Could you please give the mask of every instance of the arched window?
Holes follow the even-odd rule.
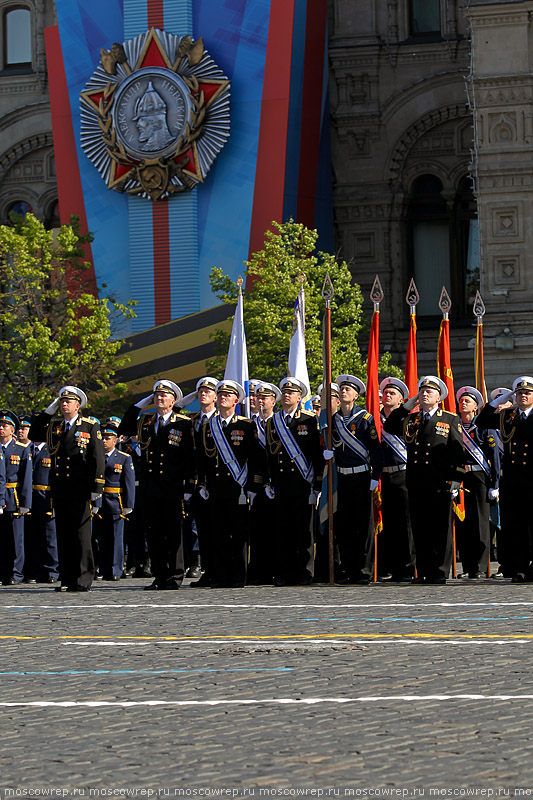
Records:
[[[410,0],[410,32],[411,36],[418,36],[439,33],[441,32],[440,9],[440,0]]]
[[[469,178],[465,177],[459,182],[456,192],[443,192],[442,182],[435,176],[428,174],[417,177],[411,188],[408,215],[408,255],[411,268],[410,273],[414,278],[420,295],[417,313],[423,317],[440,315],[438,304],[442,286],[446,287],[452,299],[452,316],[456,318],[470,314],[476,290],[479,286],[479,275],[480,265],[478,225],[475,200]]]
[[[4,12],[3,19],[4,69],[30,67],[32,62],[31,14],[29,10],[21,6],[10,6]]]

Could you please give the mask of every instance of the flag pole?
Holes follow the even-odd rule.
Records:
[[[324,371],[323,380],[326,399],[326,416],[327,420],[326,443],[326,449],[332,450],[332,427],[331,388],[332,373],[331,364],[331,301],[334,295],[334,287],[328,272],[326,275],[322,290],[322,296],[325,302],[324,329]],[[333,465],[328,463],[328,532],[329,554],[329,584],[334,586],[334,557],[333,492]]]
[[[440,379],[445,383],[448,390],[448,395],[445,400],[441,403],[442,408],[451,412],[455,413],[456,409],[452,370],[451,369],[450,343],[449,332],[449,312],[452,306],[451,299],[444,285],[439,300],[439,308],[442,313],[442,319],[439,334],[437,357],[437,373]],[[456,545],[456,535],[454,505],[454,501],[452,499],[452,578],[456,578],[457,572]],[[461,505],[464,504],[464,495],[462,501]]]
[[[406,297],[406,302],[409,306],[410,312],[410,324],[408,344],[406,355],[405,370],[405,381],[409,391],[409,396],[412,397],[418,392],[418,371],[417,360],[416,337],[416,307],[420,298],[414,279],[412,278],[409,285]]]
[[[381,441],[381,427],[378,374],[379,354],[379,324],[380,304],[385,296],[378,275],[376,275],[369,298],[373,301],[373,313],[367,361],[367,381],[366,404],[367,409],[373,416],[378,438]],[[381,505],[381,482],[372,494],[374,527],[374,558],[373,581],[377,583],[377,556],[378,534],[382,528]]]
[[[488,402],[484,371],[484,357],[483,334],[483,320],[486,310],[483,300],[478,289],[475,296],[473,308],[473,312],[477,322],[476,333],[475,362],[475,388],[481,393],[484,403]],[[491,572],[490,549],[490,541],[489,543],[489,556],[487,570],[487,577],[490,578]]]

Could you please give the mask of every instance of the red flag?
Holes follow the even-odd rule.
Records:
[[[442,406],[445,410],[456,413],[456,408],[453,375],[451,365],[449,328],[449,319],[442,319],[440,327],[438,345],[437,364],[438,376],[445,384],[448,390],[448,397],[443,401]]]
[[[379,351],[379,311],[375,310],[373,314],[368,351],[367,368],[366,408],[373,415],[378,437],[381,441],[380,399],[379,396],[379,382],[378,373]]]
[[[416,314],[412,313],[410,316],[410,327],[405,366],[405,381],[409,391],[409,396],[412,397],[418,393],[418,373],[417,360],[416,337]]]

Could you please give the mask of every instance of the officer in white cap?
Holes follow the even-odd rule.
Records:
[[[274,504],[266,496],[264,491],[259,491],[255,499],[250,514],[250,540],[248,574],[248,583],[254,585],[273,584],[275,569],[275,550],[272,534],[276,526]],[[262,381],[255,387],[255,395],[260,416],[256,421],[259,444],[266,456],[266,423],[273,416],[277,404],[281,399],[281,392],[277,386],[269,382]]]
[[[477,428],[477,416],[484,404],[482,394],[474,387],[466,385],[458,389],[456,394],[459,412],[461,417],[465,450],[465,475],[463,480],[465,517],[456,521],[457,544],[460,553],[463,572],[459,577],[474,579],[486,577],[490,558],[490,501],[496,501],[498,496],[500,461],[497,439],[497,431]]]
[[[383,464],[383,455],[372,415],[364,409],[354,404],[358,397],[366,392],[365,384],[356,376],[344,374],[335,378],[340,390],[340,407],[332,419],[332,450],[324,450],[324,458],[328,460],[335,459],[337,471],[337,491],[338,503],[334,521],[335,538],[339,553],[341,574],[337,582],[365,584],[370,582],[373,553],[373,527],[372,490],[377,487]]]
[[[415,583],[445,584],[450,569],[452,556],[452,542],[450,522],[452,495],[457,494],[464,475],[464,452],[461,426],[457,415],[439,408],[439,403],[448,396],[446,385],[437,376],[429,375],[419,379],[417,394],[390,414],[384,425],[385,432],[404,438],[407,449],[407,462],[406,475],[411,523],[416,551],[417,578],[412,579]],[[418,402],[421,408],[418,413],[410,414],[411,410]]]
[[[97,503],[101,497],[104,485],[104,474],[105,460],[99,424],[93,422],[79,413],[87,404],[86,394],[77,387],[68,385],[61,388],[59,395],[43,412],[34,418],[30,431],[30,440],[40,442],[45,440],[51,459],[50,480],[52,501],[55,513],[60,577],[61,585],[55,590],[83,592],[89,591],[95,574],[95,567],[91,542],[91,515],[97,512]],[[52,417],[59,410],[62,417],[60,421]]]
[[[394,436],[383,429],[384,424],[392,412],[410,397],[408,388],[404,382],[394,376],[388,376],[381,381],[382,405],[381,417],[382,433],[381,443],[384,457],[384,465],[381,477],[382,517],[383,529],[379,536],[377,549],[378,571],[378,579],[389,579],[395,582],[410,582],[414,576],[414,564],[415,560],[414,545],[410,520],[406,480],[407,450],[402,436]]]
[[[279,384],[282,408],[266,421],[266,451],[270,481],[264,492],[274,505],[275,523],[274,534],[276,553],[276,585],[305,585],[311,583],[314,573],[314,549],[312,519],[320,487],[323,468],[322,453],[316,416],[300,407],[302,396],[309,392],[305,383],[294,377],[286,377]]]
[[[521,376],[515,379],[509,392],[498,396],[483,408],[477,419],[479,429],[500,429],[503,448],[502,466],[499,491],[501,519],[501,535],[498,541],[498,557],[504,576],[509,577],[516,583],[531,582],[533,578],[532,558],[533,514],[532,500],[533,462],[533,376]],[[501,405],[514,400],[514,407],[497,410]]]
[[[258,386],[263,382],[258,379],[250,379],[248,383],[249,402],[250,410],[250,416],[253,421],[256,422],[260,419],[260,410],[259,401],[256,395],[256,390]]]
[[[198,478],[201,497],[207,505],[207,511],[213,531],[213,559],[211,581],[212,588],[229,587],[242,587],[246,584],[249,529],[249,509],[264,481],[264,453],[258,444],[256,424],[247,418],[236,414],[236,406],[245,400],[244,388],[234,380],[222,380],[217,385],[217,413],[202,428],[202,440],[197,450]]]
[[[217,534],[212,529],[205,501],[199,496],[199,487],[196,486],[191,500],[193,515],[197,531],[199,547],[199,553],[193,559],[189,575],[194,576],[199,572],[198,580],[191,581],[190,586],[194,588],[205,588],[210,586],[212,567],[212,537]],[[216,412],[216,387],[220,380],[211,376],[204,376],[197,381],[195,388],[199,406],[199,410],[191,415],[191,419],[193,426],[196,451],[201,446],[202,436],[202,428]]]
[[[183,519],[182,502],[191,498],[195,483],[193,430],[190,418],[176,411],[174,407],[183,397],[180,387],[169,379],[158,379],[153,386],[152,393],[128,408],[118,428],[118,435],[137,436],[141,453],[139,473],[139,483],[143,499],[144,521],[154,582],[144,589],[153,590],[178,590],[184,577],[184,564],[182,523]],[[155,407],[155,413],[139,414],[142,410],[151,406]]]

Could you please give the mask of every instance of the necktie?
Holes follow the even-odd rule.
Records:
[[[225,420],[223,420],[222,425],[224,429],[227,427],[227,421]]]
[[[285,420],[286,424],[289,425],[291,418],[290,414],[287,414]]]

